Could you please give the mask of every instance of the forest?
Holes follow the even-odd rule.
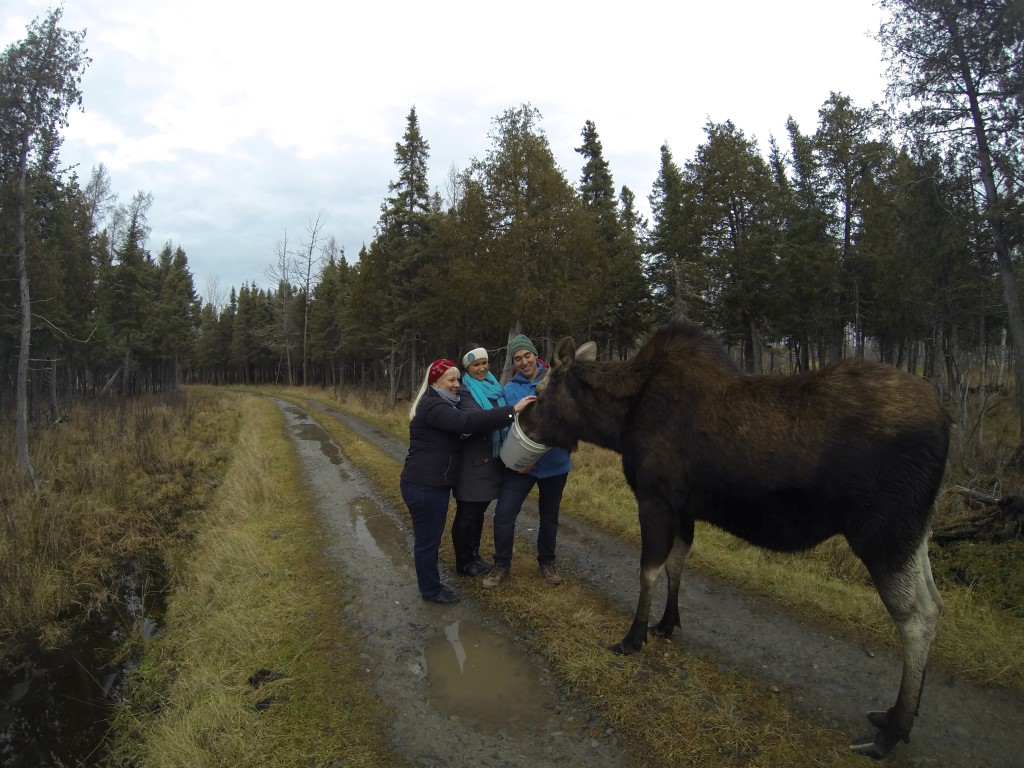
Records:
[[[444,192],[429,187],[430,146],[413,107],[394,149],[395,170],[367,245],[357,255],[342,252],[318,216],[296,242],[277,243],[271,269],[277,287],[231,286],[227,296],[198,296],[184,242],[148,249],[147,211],[160,202],[144,191],[123,203],[103,165],[83,176],[61,164],[61,133],[70,111],[87,104],[80,77],[89,64],[84,32],[62,29],[59,7],[37,20],[0,59],[0,419],[17,425],[19,462],[29,476],[28,430],[55,423],[75,398],[126,396],[200,383],[370,387],[387,392],[392,403],[414,391],[426,360],[455,355],[470,341],[500,353],[510,335],[525,331],[546,351],[562,336],[596,340],[603,356],[627,357],[652,329],[677,317],[696,320],[719,334],[748,372],[804,371],[851,354],[882,360],[934,380],[958,417],[960,458],[985,439],[981,416],[1008,400],[1019,441],[1024,334],[1020,296],[1024,9],[1018,1],[994,0],[966,4],[940,0],[882,0],[887,19],[878,32],[890,65],[887,104],[858,105],[837,91],[820,107],[816,126],[788,122],[786,139],[762,147],[731,121],[705,124],[703,141],[688,157],[662,145],[659,170],[649,192],[617,187],[594,122],[580,126],[579,168],[568,172],[556,164],[538,109],[524,102],[492,118],[486,155],[449,174]],[[636,195],[646,193],[652,218],[639,214]]]

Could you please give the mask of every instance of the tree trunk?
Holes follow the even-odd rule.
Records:
[[[15,203],[17,238],[17,249],[16,258],[18,267],[21,323],[20,327],[16,390],[16,455],[19,468],[24,478],[38,489],[38,483],[30,459],[28,441],[28,381],[30,358],[31,320],[31,308],[29,282],[27,267],[26,222],[26,183],[29,142],[29,136],[23,136],[19,163]]]
[[[55,424],[58,420],[59,416],[58,411],[57,386],[57,358],[53,357],[50,362],[49,400],[50,402],[50,420],[51,424]]]
[[[947,18],[946,23],[960,64],[962,80],[966,88],[978,153],[980,175],[986,199],[986,218],[990,226],[1007,312],[1008,324],[1014,353],[1014,367],[1016,375],[1019,428],[1018,445],[1014,453],[1017,458],[1024,456],[1024,353],[1024,324],[1009,246],[1002,220],[1002,202],[995,179],[987,127],[980,105],[977,86],[969,67],[960,32],[955,23]]]

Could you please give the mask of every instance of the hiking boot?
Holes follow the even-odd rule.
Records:
[[[557,568],[554,562],[548,563],[540,563],[540,571],[545,581],[551,585],[557,585],[561,583],[562,579],[558,572]]]
[[[504,565],[494,564],[489,574],[481,580],[482,587],[488,588],[492,588],[496,587],[504,580],[510,577],[510,568]]]

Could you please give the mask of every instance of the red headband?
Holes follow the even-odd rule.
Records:
[[[457,366],[454,362],[448,359],[436,359],[430,366],[428,370],[428,383],[432,385],[449,369]]]

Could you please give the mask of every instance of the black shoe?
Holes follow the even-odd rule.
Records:
[[[423,601],[445,604],[450,604],[459,602],[462,598],[458,594],[446,586],[442,586],[440,591],[434,596],[428,598],[424,596]]]
[[[461,565],[457,565],[456,570],[460,575],[475,577],[485,575],[490,572],[492,566],[479,559],[477,559]]]

